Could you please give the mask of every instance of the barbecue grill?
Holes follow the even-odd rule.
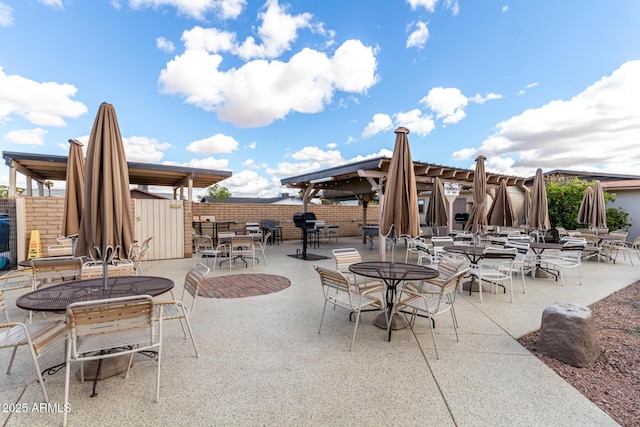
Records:
[[[293,221],[296,227],[301,229],[302,231],[303,246],[302,253],[302,258],[306,260],[307,258],[308,230],[315,229],[315,225],[316,217],[313,212],[298,212],[293,214]]]

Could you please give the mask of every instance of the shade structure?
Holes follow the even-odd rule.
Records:
[[[69,153],[67,162],[64,212],[62,234],[66,236],[78,235],[81,217],[84,204],[84,155],[82,150],[83,144],[75,139],[69,139]]]
[[[511,202],[510,196],[508,192],[508,188],[504,179],[500,184],[498,190],[487,215],[488,223],[489,225],[500,226],[513,226],[516,221],[515,211]]]
[[[383,200],[380,224],[380,234],[385,237],[398,237],[402,235],[408,235],[415,238],[420,234],[420,222],[418,209],[417,188],[414,169],[409,146],[408,137],[409,129],[402,127],[395,129],[396,137],[394,151],[391,159],[387,177]]]
[[[485,234],[487,230],[488,222],[487,218],[485,201],[487,190],[485,167],[484,162],[487,157],[481,155],[476,158],[476,166],[474,174],[473,187],[473,204],[469,218],[465,226],[465,230],[469,231],[475,234]]]
[[[531,202],[531,194],[529,189],[525,187],[523,195],[524,196],[523,207],[523,215],[522,224],[520,225],[528,226],[529,224],[530,219],[529,218]]]
[[[594,186],[593,197],[593,208],[591,212],[591,219],[589,223],[590,227],[597,229],[600,228],[607,228],[606,209],[604,196],[604,192],[602,186],[599,180],[597,180]]]
[[[448,222],[447,201],[444,192],[444,187],[442,182],[437,176],[433,183],[433,187],[425,215],[425,221],[426,225],[434,227],[446,226]]]
[[[591,219],[591,213],[593,206],[593,188],[589,186],[586,189],[578,211],[577,222],[581,224],[589,224]]]
[[[538,168],[534,180],[532,195],[531,206],[529,216],[529,225],[530,229],[535,229],[545,231],[550,228],[550,222],[548,212],[548,204],[546,192],[546,186],[544,180],[542,169]]]
[[[133,241],[133,234],[128,169],[120,131],[114,107],[107,103],[102,103],[96,116],[89,140],[85,165],[85,202],[80,225],[76,254],[103,260],[105,288],[107,281],[107,263],[119,249],[121,254],[126,254]]]

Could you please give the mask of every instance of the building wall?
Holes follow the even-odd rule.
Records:
[[[213,203],[197,203],[184,201],[184,257],[192,257],[192,219],[194,215],[214,215],[217,220],[237,221],[236,229],[243,229],[246,222],[267,219],[279,221],[283,231],[283,239],[288,240],[300,238],[300,231],[292,222],[293,214],[302,210],[302,206],[288,205],[243,204]],[[25,224],[24,243],[25,253],[18,254],[18,261],[26,258],[32,230],[39,230],[42,255],[46,257],[46,248],[57,243],[56,238],[62,236],[62,226],[64,211],[64,197],[50,197],[23,196],[25,203]],[[310,205],[308,210],[315,213],[317,218],[323,220],[328,224],[339,224],[339,236],[361,236],[362,206]],[[367,213],[367,223],[378,223],[378,206],[368,206]],[[135,220],[135,205],[132,199],[131,209],[133,222]]]
[[[294,213],[302,211],[302,206],[290,205],[248,204],[216,203],[192,203],[193,215],[200,216],[215,216],[216,221],[237,221],[235,228],[239,230],[244,229],[244,223],[254,221],[259,222],[264,219],[277,220],[282,227],[283,240],[299,239],[301,233],[300,229],[296,228],[292,220]],[[339,224],[339,236],[356,236],[361,235],[362,211],[362,206],[316,205],[308,205],[308,211],[314,213],[319,220],[324,220],[326,224]],[[367,223],[378,223],[378,205],[367,207]]]
[[[640,203],[637,202],[640,200],[640,190],[616,190],[611,192],[616,194],[616,201],[607,203],[607,208],[611,207],[618,208],[624,208],[629,214],[629,221],[632,225],[629,229],[628,241],[632,241],[636,238],[640,236]]]

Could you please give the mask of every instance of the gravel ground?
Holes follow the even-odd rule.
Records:
[[[568,382],[623,426],[640,426],[640,282],[637,282],[590,306],[600,344],[601,354],[591,367],[577,368],[550,357],[537,353],[538,331],[519,338],[519,342]]]

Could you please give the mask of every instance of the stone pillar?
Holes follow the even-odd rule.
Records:
[[[592,365],[600,354],[600,350],[590,309],[586,307],[569,303],[556,302],[545,308],[543,312],[541,326],[537,348],[540,353],[557,359],[576,367],[584,367]]]

